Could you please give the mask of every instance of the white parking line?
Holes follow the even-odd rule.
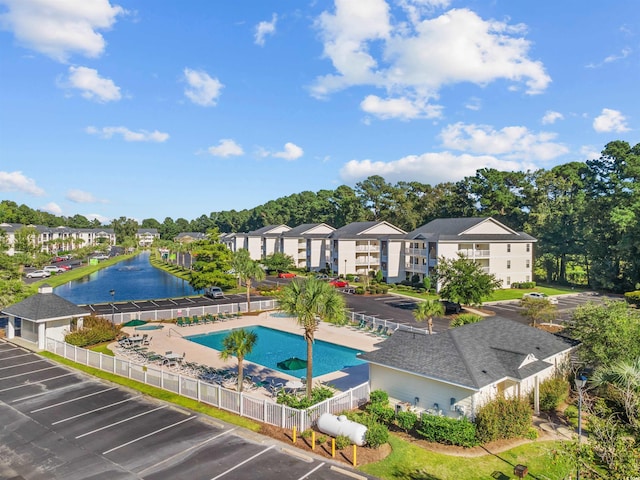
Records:
[[[13,368],[19,367],[25,365],[34,364],[32,363],[46,362],[46,360],[44,359],[39,359],[41,360],[37,360],[30,362],[22,363],[5,367],[0,367],[0,370],[8,369]]]
[[[143,412],[132,417],[130,417],[94,430],[85,433],[75,437],[77,439],[93,434],[120,424],[127,422],[131,420],[165,408],[168,406],[164,405],[157,408],[147,411]]]
[[[96,395],[118,388],[119,387],[113,387],[106,389],[82,396],[78,397],[51,405],[34,410],[30,412],[31,414],[62,405],[73,402],[90,397]]]
[[[65,374],[34,382],[27,381],[21,384],[16,386],[10,387],[4,389],[0,389],[0,393],[8,391],[33,385],[38,385],[44,382],[60,378],[67,376],[74,375],[73,371]]]
[[[114,451],[127,446],[161,432],[170,428],[172,428],[193,419],[198,418],[195,416],[191,416],[180,421],[173,424],[169,425],[150,433],[113,448],[102,453],[104,456]]]
[[[161,465],[172,461],[176,458],[186,455],[189,451],[195,450],[212,441],[228,434],[236,430],[237,426],[229,430],[225,431],[206,440],[185,450],[180,451],[172,456],[161,461],[144,469],[144,470],[137,472],[138,476],[142,477],[146,471],[153,469]]]
[[[17,355],[16,355],[9,357],[0,358],[0,361],[8,360],[11,359],[18,358],[30,355],[32,355],[32,353],[23,353],[25,354]]]
[[[238,464],[213,478],[210,480],[216,480],[222,477],[228,473],[251,461],[261,455],[274,448],[276,446],[274,445],[269,446],[269,447]]]
[[[30,371],[25,373],[15,375],[4,377],[3,376],[3,380],[5,379],[9,379],[24,376],[33,373],[35,373],[52,369],[57,368],[61,368],[57,366],[51,366],[46,368],[35,370]]]
[[[317,466],[298,479],[299,480],[303,480],[326,464],[323,462]]]
[[[94,413],[101,410],[104,410],[141,397],[141,395],[133,397],[117,402],[113,403],[76,415],[51,423],[55,425],[69,421],[86,415]]]

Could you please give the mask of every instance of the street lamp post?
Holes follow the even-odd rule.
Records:
[[[112,298],[112,316],[111,321],[112,319],[112,324],[115,325],[115,319],[114,321],[115,315],[115,307],[114,303],[115,291],[114,289],[111,289],[110,292],[109,292]]]
[[[347,260],[345,257],[344,261],[345,267],[344,274],[346,280],[347,272]]]
[[[579,398],[578,409],[578,444],[580,444],[582,440],[582,414],[583,388],[585,387],[587,380],[586,376],[582,375],[576,377],[574,381],[576,387],[578,391]],[[577,462],[577,480],[581,479],[580,478],[580,460],[578,457]]]

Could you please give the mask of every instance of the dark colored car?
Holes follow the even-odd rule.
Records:
[[[459,303],[453,302],[446,300],[442,300],[444,301],[440,301],[445,309],[445,314],[456,314],[460,313],[461,309],[461,305]]]

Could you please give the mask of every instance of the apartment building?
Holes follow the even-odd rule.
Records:
[[[313,271],[318,271],[326,268],[331,261],[329,236],[336,229],[324,223],[314,223],[312,224],[303,224],[281,233],[278,242],[277,251],[292,257],[297,268]]]
[[[96,229],[80,228],[72,228],[63,226],[55,227],[50,227],[38,225],[30,225],[2,223],[0,227],[5,233],[9,247],[7,253],[13,256],[16,252],[16,235],[20,235],[20,231],[26,227],[33,228],[36,232],[32,241],[34,245],[39,246],[42,252],[54,254],[59,251],[69,251],[89,245],[115,245],[116,238],[113,229],[100,228]]]
[[[508,289],[513,282],[527,282],[533,280],[533,246],[537,240],[524,232],[517,232],[491,217],[481,218],[456,218],[436,219],[407,234],[404,251],[404,268],[406,279],[410,279],[414,275],[418,275],[421,279],[432,274],[439,258],[453,259],[461,254],[479,264],[484,272],[493,274],[497,279],[502,281],[502,286]]]

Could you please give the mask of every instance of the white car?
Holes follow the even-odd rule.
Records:
[[[526,298],[544,299],[549,301],[549,303],[554,304],[558,304],[558,300],[557,297],[550,297],[545,294],[538,292],[530,292],[523,295],[523,299]]]
[[[45,278],[50,277],[51,274],[47,271],[43,270],[36,270],[26,274],[27,279],[28,278]]]
[[[66,271],[66,270],[60,267],[54,266],[46,266],[42,269],[46,272],[51,273],[62,273]]]

